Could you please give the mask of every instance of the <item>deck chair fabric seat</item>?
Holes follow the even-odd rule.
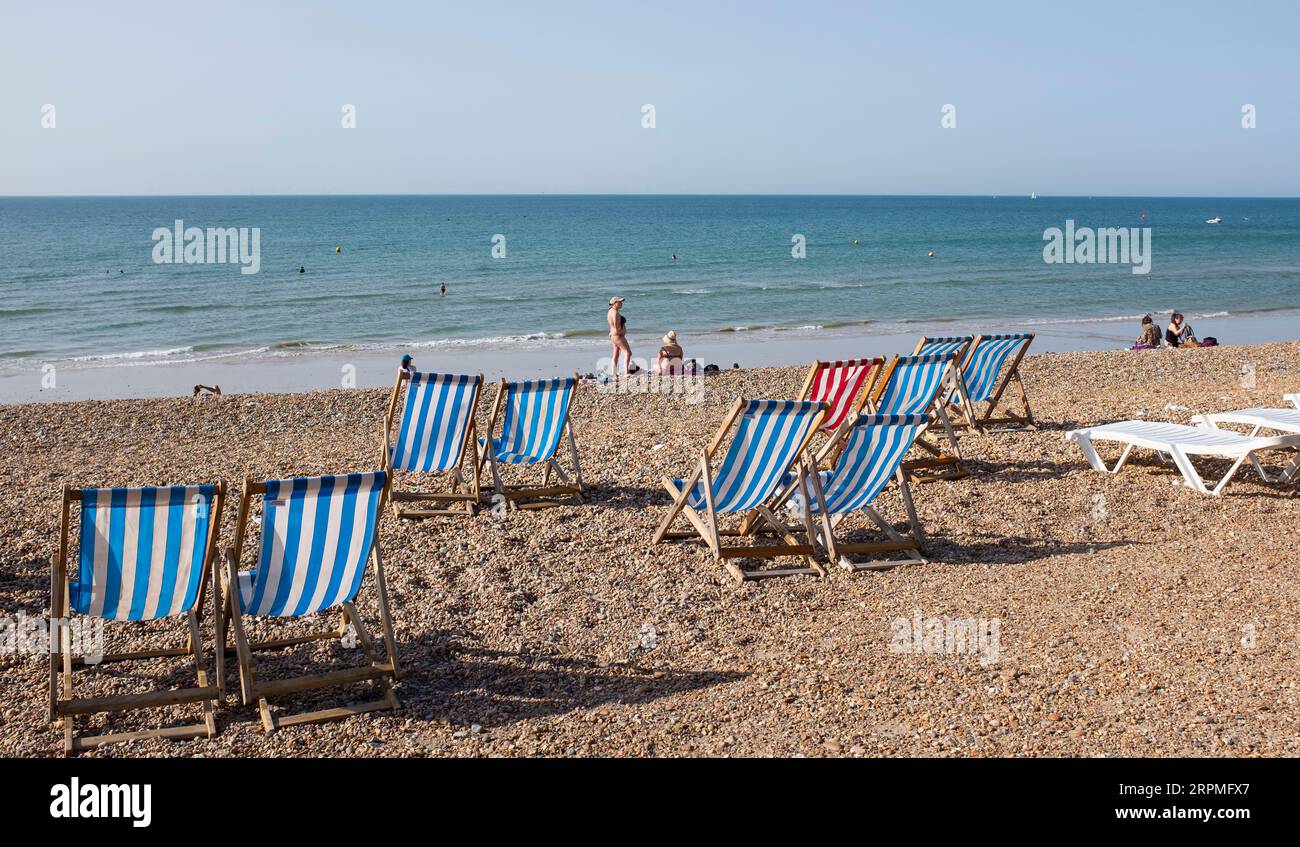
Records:
[[[828,411],[819,429],[828,432],[834,432],[850,414],[860,410],[873,379],[884,362],[883,358],[869,358],[831,361],[817,361],[811,366],[799,395],[796,399],[828,403]]]
[[[974,341],[974,336],[931,337],[925,336],[921,338],[913,352],[913,355],[933,355],[940,354],[955,355],[960,363],[969,345]]]
[[[498,503],[508,501],[511,507],[538,508],[560,505],[554,498],[570,494],[576,502],[581,502],[582,482],[577,446],[570,415],[573,392],[578,381],[576,377],[510,382],[504,380],[500,383],[488,426],[488,436],[480,440],[485,460],[490,464]],[[501,465],[529,467],[541,465],[545,468],[542,484],[506,484]],[[568,440],[570,467],[567,472],[558,460],[558,448],[564,439]],[[493,436],[497,418],[501,419],[501,435]],[[552,477],[560,481],[552,485]]]
[[[812,523],[804,521],[809,540],[801,544],[791,529],[771,511],[774,501],[789,471],[797,466],[799,480],[806,474],[807,444],[828,411],[825,403],[809,401],[738,399],[709,446],[703,450],[694,472],[688,477],[664,478],[663,483],[674,501],[652,540],[657,544],[669,538],[697,538],[705,540],[719,562],[738,580],[799,573],[824,575],[824,569],[813,560]],[[782,556],[803,556],[807,567],[751,572],[741,568],[731,560],[745,557],[767,559]],[[785,544],[738,546],[723,545],[722,535],[748,537],[764,526],[782,538]],[[719,515],[742,514],[741,529],[728,531],[717,528]],[[712,459],[734,424],[736,430],[715,473]],[[679,533],[669,532],[677,515],[685,516],[695,531]]]
[[[394,477],[392,501],[400,518],[422,518],[443,515],[472,513],[480,498],[479,466],[475,433],[475,411],[483,379],[481,375],[410,372],[400,368],[390,400],[385,423],[384,466]],[[399,472],[403,474],[438,475],[449,479],[448,489],[439,491],[409,491],[396,487]],[[421,502],[421,506],[403,510],[398,503]],[[399,424],[397,414],[399,400],[402,404]]]
[[[274,532],[264,532],[257,568],[239,572],[238,579],[240,611],[248,616],[301,617],[330,609],[353,599],[359,591],[367,558],[374,543],[378,505],[387,476],[381,472],[369,473],[267,481],[264,497],[263,525],[273,527]]]
[[[809,498],[797,491],[791,498],[802,507],[805,502],[815,515],[822,513],[821,503],[825,502],[825,513],[842,514],[858,510],[870,504],[890,482],[915,438],[921,434],[929,423],[928,416],[859,415],[847,429],[846,443],[832,470],[819,472],[818,478],[823,496]],[[787,476],[786,482],[793,482],[793,476]]]
[[[68,586],[70,607],[76,613],[111,620],[153,620],[189,612],[199,597],[210,525],[211,504],[216,496],[215,484],[191,486],[101,489],[82,491],[81,564],[78,580]]]
[[[948,393],[946,400],[955,407],[965,408],[964,421],[959,418],[957,425],[987,431],[997,424],[1018,428],[1031,428],[1036,426],[1019,370],[1019,365],[1034,338],[1034,333],[976,335],[959,367],[962,391]],[[1023,412],[1019,414],[1006,410],[1001,418],[994,416],[1007,387],[1014,382],[1021,399]],[[980,403],[987,404],[982,413],[977,409]]]
[[[958,439],[943,400],[949,393],[961,393],[956,352],[943,352],[892,358],[877,380],[868,407],[873,414],[901,416],[926,415],[942,426],[942,447],[922,437],[915,439],[915,445],[930,453],[931,457],[904,461],[903,469],[918,480],[956,479],[969,475],[962,460]]]
[[[1272,449],[1300,448],[1300,434],[1269,437],[1251,437],[1206,426],[1195,426],[1147,421],[1131,420],[1071,431],[1065,434],[1064,438],[1077,443],[1093,470],[1114,474],[1121,470],[1134,447],[1153,450],[1169,456],[1182,474],[1186,485],[1200,493],[1218,496],[1243,463],[1249,462],[1265,482],[1290,481],[1300,469],[1300,456],[1293,460],[1279,476],[1271,477],[1260,464],[1257,453]],[[1233,461],[1232,466],[1219,482],[1211,487],[1206,484],[1190,460],[1190,456],[1209,456]],[[1095,441],[1113,441],[1125,445],[1121,456],[1113,468],[1107,468],[1094,447]]]
[[[142,622],[185,617],[187,641],[184,647],[154,648],[100,657],[101,663],[169,657],[190,657],[198,685],[188,689],[78,699],[74,695],[73,657],[62,625],[56,627],[50,667],[50,721],[63,720],[65,754],[109,743],[152,737],[174,738],[212,737],[216,731],[213,708],[221,698],[222,655],[216,654],[216,682],[208,676],[199,621],[204,597],[213,590],[212,573],[225,489],[222,483],[212,484],[64,490],[59,549],[52,563],[51,621],[61,621],[73,614],[109,621]],[[203,721],[197,725],[77,737],[74,722],[77,715],[115,712],[189,703],[201,704]],[[70,580],[67,567],[73,503],[80,505],[76,576]],[[62,697],[58,689],[62,673]]]
[[[805,485],[799,487],[793,475],[786,475],[786,485],[790,504],[796,512],[807,511],[823,520],[821,539],[831,559],[850,569],[878,568],[926,562],[920,552],[923,532],[912,501],[909,483],[902,467],[904,459],[915,440],[924,432],[930,421],[929,415],[854,415],[836,436],[845,443],[825,446],[822,451],[838,453],[833,469],[810,475]],[[911,538],[901,535],[873,509],[872,505],[890,482],[895,480],[898,484],[912,530]],[[857,511],[865,513],[889,538],[885,542],[850,544],[839,539],[836,528],[846,516]],[[906,558],[876,560],[866,563],[856,563],[847,558],[850,553],[884,553],[901,552]]]
[[[368,472],[244,483],[234,544],[226,556],[224,613],[230,621],[239,663],[242,702],[257,705],[267,732],[283,726],[341,718],[364,712],[399,708],[393,688],[399,672],[378,533],[379,520],[388,494],[389,476],[383,469]],[[253,667],[253,651],[279,649],[320,640],[343,639],[355,635],[370,661],[369,667],[356,667],[282,680],[260,680]],[[282,717],[273,713],[269,698],[289,693],[369,681],[379,688],[380,700]],[[305,618],[339,608],[339,629],[255,643],[248,639],[243,622],[244,616],[268,619]],[[381,654],[354,604],[369,570],[373,572],[384,650]],[[254,568],[239,570],[239,561],[255,497],[262,499],[261,537]]]

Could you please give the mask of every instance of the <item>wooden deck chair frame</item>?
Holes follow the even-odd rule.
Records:
[[[403,383],[410,381],[410,373],[404,368],[400,368],[387,408],[382,451],[382,466],[394,481],[392,485],[390,503],[396,516],[405,519],[421,519],[442,516],[456,516],[474,514],[481,500],[481,480],[475,409],[471,411],[461,447],[461,462],[453,471],[442,473],[450,476],[449,490],[444,492],[401,491],[397,489],[391,449],[393,434]],[[401,509],[400,503],[428,503],[432,508],[419,508]],[[485,384],[484,377],[480,372],[478,379],[480,389]]]
[[[913,444],[928,453],[931,457],[905,460],[900,468],[914,481],[922,483],[960,479],[970,475],[962,457],[956,427],[948,413],[946,398],[955,393],[965,399],[965,385],[961,380],[957,354],[953,353],[950,357],[940,382],[939,388],[929,412],[943,427],[943,438],[952,452],[920,435]],[[890,359],[877,379],[865,408],[874,414],[901,357],[895,355]]]
[[[541,485],[505,485],[493,443],[493,434],[507,394],[508,381],[503,378],[498,384],[485,433],[484,448],[478,460],[480,469],[484,463],[489,465],[493,481],[493,503],[513,509],[537,510],[565,505],[580,505],[583,501],[583,485],[581,469],[572,420],[572,397],[562,424],[562,440],[567,441],[572,469],[566,473],[554,454],[542,464],[544,469]],[[580,381],[579,375],[574,373],[574,398]],[[556,455],[561,450],[557,444]]]
[[[859,510],[883,532],[888,540],[879,542],[847,542],[839,540],[836,530],[851,513],[828,515],[820,474],[810,474],[811,488],[818,505],[818,521],[821,525],[817,539],[825,551],[830,562],[850,571],[891,569],[895,567],[928,563],[922,549],[925,539],[924,529],[916,512],[907,475],[900,464],[894,474],[906,511],[911,532],[910,536],[899,532],[869,504]],[[843,448],[843,442],[860,412],[847,417],[830,442],[823,446],[817,458],[819,468],[830,455],[838,456]],[[901,552],[905,559],[874,559],[858,563],[848,558],[852,554],[876,555]],[[799,490],[793,482],[782,490],[776,505],[783,505]],[[917,434],[918,440],[927,427],[922,425]]]
[[[227,549],[222,591],[227,628],[233,635],[239,672],[241,699],[244,705],[256,704],[265,732],[270,733],[282,727],[340,719],[369,712],[400,709],[400,704],[393,687],[402,674],[398,663],[377,524],[371,550],[367,558],[374,572],[384,654],[380,654],[353,601],[341,604],[338,628],[309,634],[255,642],[248,639],[237,604],[239,557],[242,550],[252,498],[266,493],[266,483],[245,478],[238,512],[234,545]],[[318,641],[348,638],[351,628],[371,664],[281,679],[260,680],[253,667],[252,654],[257,651],[278,650]],[[285,715],[274,714],[270,698],[301,692],[358,684],[368,681],[377,686],[381,695],[379,699],[336,707]],[[383,514],[391,484],[390,476],[381,495],[376,521]]]
[[[747,404],[745,398],[738,398],[707,447],[702,450],[696,467],[680,489],[667,476],[662,479],[663,485],[673,499],[672,505],[653,536],[652,543],[659,544],[666,540],[699,539],[705,541],[716,559],[738,582],[791,575],[825,576],[827,572],[816,560],[815,530],[810,517],[804,516],[804,528],[809,542],[801,544],[791,527],[774,514],[775,502],[762,505],[741,516],[741,526],[731,529],[719,527],[714,505],[712,460]],[[753,571],[743,569],[733,560],[744,558],[771,559],[785,556],[798,556],[804,559],[806,566]],[[802,484],[810,474],[808,446],[825,413],[825,403],[823,409],[795,453],[797,481]],[[722,543],[724,538],[751,537],[768,530],[783,540],[784,544],[745,545],[729,546]],[[702,479],[704,483],[706,507],[703,517],[688,505],[690,493]],[[671,526],[679,514],[687,518],[694,531],[672,531]]]
[[[968,348],[959,368],[959,377],[962,388],[962,410],[952,423],[955,428],[977,430],[982,433],[1019,431],[1037,429],[1038,425],[1033,416],[1028,396],[1018,368],[1035,338],[1035,333],[1025,333],[1026,338],[1010,361],[1009,365],[1004,365],[994,392],[987,400],[981,402],[987,405],[981,413],[969,399],[964,373],[966,367],[973,359],[982,342],[1006,337],[995,334],[989,335],[979,334]],[[1023,412],[1017,414],[1008,403],[1001,416],[994,416],[1007,388],[1014,382]],[[945,405],[952,407],[953,393],[946,396]]]
[[[51,566],[49,705],[49,722],[62,721],[65,755],[109,744],[151,738],[174,739],[213,738],[217,732],[213,707],[224,698],[224,655],[215,649],[215,685],[208,675],[200,625],[206,592],[212,591],[214,610],[221,609],[214,576],[222,508],[225,500],[225,484],[217,481],[209,519],[209,527],[195,608],[185,613],[186,641],[183,647],[162,647],[104,655],[97,664],[187,656],[193,661],[198,687],[87,698],[74,697],[74,670],[88,663],[71,655],[71,638],[63,623],[71,615],[68,564],[71,504],[81,502],[83,490],[65,486],[62,499],[59,546]],[[140,710],[193,703],[201,704],[202,723],[79,737],[75,730],[75,718],[80,715]],[[222,636],[222,616],[214,611],[218,643]],[[58,688],[62,679],[62,697]]]

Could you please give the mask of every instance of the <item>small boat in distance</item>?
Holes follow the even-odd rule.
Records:
[[[1214,217],[1214,218],[1206,220],[1205,223],[1215,225],[1220,224],[1222,219],[1218,216]]]
[[[1035,192],[1031,192],[1030,199],[1032,200],[1036,200],[1036,194]]]

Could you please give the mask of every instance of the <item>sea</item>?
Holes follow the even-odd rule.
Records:
[[[797,337],[859,327],[862,332],[942,334],[946,325],[1013,324],[1041,327],[1113,321],[1133,324],[1148,311],[1163,323],[1172,309],[1182,310],[1204,337],[1206,320],[1300,309],[1300,199],[1088,197],[1017,196],[315,196],[0,198],[0,371],[58,367],[155,366],[232,358],[270,358],[352,350],[531,349],[605,337],[609,297],[624,296],[629,332],[649,335]],[[1125,228],[1136,241],[1149,237],[1149,272],[1134,274],[1135,263],[1046,262],[1052,229]],[[169,243],[189,229],[242,228],[257,262],[225,261]]]

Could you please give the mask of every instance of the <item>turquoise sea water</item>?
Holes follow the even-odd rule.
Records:
[[[270,356],[312,348],[545,344],[604,334],[606,301],[614,293],[628,298],[625,312],[632,332],[815,332],[858,323],[884,331],[911,326],[937,332],[952,318],[1066,322],[1096,318],[1132,319],[1144,312],[1180,309],[1191,317],[1300,307],[1300,200],[1195,198],[612,196],[0,198],[0,369],[37,367],[43,362],[181,361],[238,355]],[[1064,226],[1069,218],[1079,227],[1152,227],[1152,272],[1135,276],[1128,265],[1050,265],[1043,262],[1044,229]],[[152,232],[179,219],[188,227],[260,227],[260,272],[246,275],[232,264],[154,264]],[[795,234],[806,239],[806,259],[790,255]],[[493,236],[505,236],[505,258],[493,258]]]

